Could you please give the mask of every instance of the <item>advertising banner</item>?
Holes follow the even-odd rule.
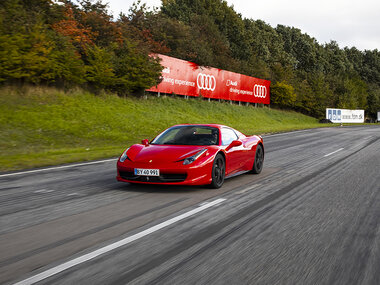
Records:
[[[162,82],[158,85],[147,90],[152,92],[173,93],[180,95],[218,99],[238,101],[254,103],[270,104],[270,81],[247,76],[240,74],[219,69],[200,66],[194,63],[186,61],[163,55],[157,55],[161,60],[161,65],[165,67],[162,72]]]
[[[334,123],[364,123],[364,110],[358,110],[338,109],[333,109],[327,108],[326,111],[326,118],[333,122]]]

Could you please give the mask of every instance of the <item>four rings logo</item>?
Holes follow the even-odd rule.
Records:
[[[197,77],[197,84],[199,89],[202,90],[214,91],[216,87],[216,80],[214,76],[205,74],[199,73]]]
[[[265,98],[267,94],[267,90],[266,86],[262,85],[260,85],[256,84],[256,86],[255,84],[253,89],[254,93],[254,96],[260,98]]]

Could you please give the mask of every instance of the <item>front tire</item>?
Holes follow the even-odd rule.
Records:
[[[256,174],[262,173],[261,172],[263,168],[264,158],[264,152],[262,147],[259,143],[256,148],[255,158],[253,166],[251,173]]]
[[[211,188],[217,189],[221,187],[223,185],[225,176],[225,161],[224,157],[220,154],[218,154],[215,158],[213,163],[212,172],[212,181],[210,185]]]

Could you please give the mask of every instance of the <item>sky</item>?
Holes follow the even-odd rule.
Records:
[[[376,49],[380,50],[380,0],[312,0],[263,0],[259,1],[239,0],[226,0],[229,6],[234,6],[234,10],[239,13],[244,17],[256,20],[261,19],[275,28],[278,24],[298,28],[303,32],[314,38],[321,44],[327,43],[333,40],[337,42],[341,48],[354,46],[360,50],[372,50]],[[129,8],[135,0],[104,0],[102,1],[109,4],[109,9],[116,19],[120,12],[127,14]],[[146,3],[148,7],[159,7],[161,4],[161,0],[142,0],[141,2]]]

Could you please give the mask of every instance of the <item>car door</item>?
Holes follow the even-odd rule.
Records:
[[[241,160],[242,149],[245,149],[241,147],[242,146],[236,147],[228,148],[232,141],[237,140],[238,140],[238,136],[236,134],[232,129],[228,128],[222,128],[221,131],[222,146],[225,147],[227,160],[226,163],[226,173],[227,175],[237,171],[240,168]]]

